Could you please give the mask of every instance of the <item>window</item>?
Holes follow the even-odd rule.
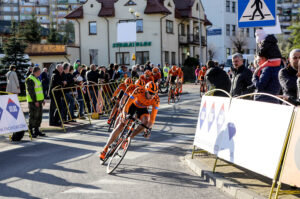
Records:
[[[244,29],[242,27],[240,30],[240,36],[244,36]]]
[[[137,33],[142,33],[143,31],[143,20],[141,19],[137,20],[136,21],[136,27]]]
[[[166,32],[169,33],[173,33],[173,21],[167,20],[166,21]]]
[[[89,35],[97,35],[97,26],[96,22],[89,22]]]
[[[226,35],[229,36],[230,36],[230,25],[228,24],[226,24]]]
[[[6,12],[10,12],[10,7],[3,7],[3,11]]]
[[[250,37],[250,29],[248,27],[246,30],[246,36],[249,37]]]
[[[226,1],[226,12],[230,12],[230,1]]]
[[[167,51],[165,51],[165,62],[168,63],[169,63],[169,52]]]
[[[181,34],[181,35],[185,36],[185,28],[184,24],[180,24]]]
[[[89,52],[90,64],[93,64],[98,65],[98,49],[90,49]]]
[[[176,52],[172,52],[172,58],[171,62],[172,60],[172,65],[175,65],[176,63]]]
[[[116,63],[117,63],[121,65],[129,65],[130,63],[130,53],[128,52],[119,52],[117,53],[116,54]]]
[[[140,52],[136,52],[136,64],[141,64],[141,65],[146,63],[146,62],[150,60],[149,57],[149,51],[138,51]]]
[[[232,2],[232,13],[235,13],[236,11],[236,2]]]
[[[4,18],[4,20],[11,20],[11,16],[5,15]]]
[[[235,36],[236,34],[236,25],[232,25],[232,36]]]
[[[231,54],[231,50],[232,49],[228,48],[226,50],[226,56],[232,55]]]

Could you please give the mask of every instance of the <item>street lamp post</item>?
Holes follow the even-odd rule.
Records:
[[[133,8],[129,8],[130,15],[131,14],[134,18],[135,23],[140,16],[140,13],[135,11]],[[134,65],[136,65],[136,41],[137,37],[135,40],[135,44],[134,47],[135,45],[134,54],[135,56]]]

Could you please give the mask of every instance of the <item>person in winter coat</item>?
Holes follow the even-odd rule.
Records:
[[[58,64],[52,75],[50,83],[49,95],[51,100],[50,103],[49,121],[49,125],[52,126],[60,126],[60,119],[58,116],[58,114],[55,114],[56,110],[58,111],[57,108],[59,109],[62,119],[65,116],[62,111],[62,92],[57,90],[52,93],[52,90],[55,88],[61,88],[67,84],[67,82],[63,80],[63,66],[60,64]],[[56,100],[58,107],[56,107],[56,105],[55,100]]]
[[[280,86],[278,75],[281,68],[281,54],[277,44],[277,39],[272,35],[268,35],[258,46],[258,63],[259,67],[255,71],[253,76],[252,81],[256,89],[256,92],[261,93],[265,93],[275,95],[279,95],[281,87]],[[272,97],[264,95],[255,95],[253,100],[274,103],[279,103],[279,101]]]
[[[231,96],[238,96],[250,93],[251,91],[247,88],[252,85],[252,74],[251,70],[244,66],[243,62],[243,58],[242,54],[238,53],[232,56],[232,60],[233,66],[231,69],[232,71],[231,90],[230,92]]]
[[[15,94],[19,94],[20,92],[20,87],[19,82],[16,71],[16,67],[15,65],[11,65],[9,69],[10,71],[6,73],[7,80],[7,84],[6,91],[7,92]]]
[[[289,64],[284,68],[280,70],[279,75],[279,79],[281,87],[283,92],[283,96],[284,96],[288,99],[297,99],[297,79],[298,67],[298,62],[300,59],[300,49],[295,49],[291,51],[289,55]],[[290,100],[288,101],[292,102],[294,101]]]
[[[208,69],[205,76],[206,82],[210,89],[212,89],[212,88],[225,90],[226,92],[230,92],[231,83],[229,78],[226,72],[220,68],[215,66],[215,65],[214,61],[208,61],[207,64]],[[226,94],[220,91],[216,91],[215,93],[214,91],[214,96],[221,96],[228,97]]]

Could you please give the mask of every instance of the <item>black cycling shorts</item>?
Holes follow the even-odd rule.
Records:
[[[175,79],[176,81],[177,76],[171,76],[171,83],[174,84],[175,84]]]
[[[133,117],[136,113],[137,117],[137,118],[141,119],[141,116],[145,114],[149,114],[148,109],[146,108],[139,108],[134,105],[136,104],[132,104],[129,108],[128,114]]]

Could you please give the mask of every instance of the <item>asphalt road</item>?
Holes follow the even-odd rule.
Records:
[[[98,156],[108,137],[107,127],[100,123],[96,125],[89,126],[66,134],[58,134],[23,144],[17,148],[12,149],[6,148],[0,150],[0,198],[89,198],[120,198],[124,199],[141,198],[149,198],[178,199],[187,198],[220,199],[231,198],[210,185],[191,171],[185,164],[183,158],[187,153],[191,153],[192,146],[200,103],[199,94],[196,90],[191,89],[191,93],[182,96],[182,101],[175,105],[166,105],[166,98],[162,97],[161,107],[150,140],[138,135],[133,142],[125,158],[113,175],[106,174],[106,167],[101,165]]]

